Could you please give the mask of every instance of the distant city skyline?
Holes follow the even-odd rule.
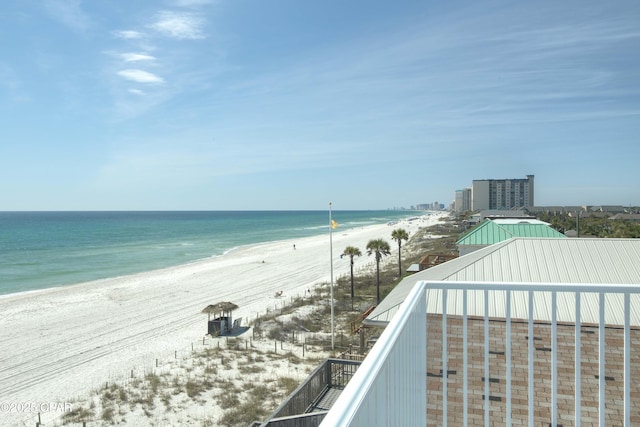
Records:
[[[334,210],[383,209],[437,202],[450,206],[456,189],[470,186],[473,180],[536,176],[535,205],[640,205],[640,179],[636,170],[640,151],[640,56],[640,2],[626,0],[611,2],[569,0],[561,2],[460,1],[386,2],[381,1],[257,2],[222,0],[165,0],[145,2],[99,2],[84,0],[28,0],[0,5],[0,26],[5,42],[0,67],[0,210],[322,210],[332,201]]]

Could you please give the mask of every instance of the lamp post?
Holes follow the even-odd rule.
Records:
[[[333,203],[329,202],[329,214],[330,246],[330,296],[331,318],[331,344],[332,350],[335,350],[334,323],[334,308],[333,285],[333,262],[332,239],[333,222],[332,217],[332,204]]]

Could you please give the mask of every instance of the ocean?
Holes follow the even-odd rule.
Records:
[[[329,233],[329,211],[158,211],[118,212],[0,212],[0,295],[68,285],[173,266],[223,254],[237,247],[272,241],[298,238]],[[418,215],[416,211],[333,211],[332,217],[342,227],[349,228],[390,222]]]

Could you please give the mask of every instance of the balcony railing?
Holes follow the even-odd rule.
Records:
[[[407,297],[401,309],[386,328],[334,405],[327,414],[321,425],[333,427],[342,426],[424,426],[426,421],[426,391],[425,382],[426,360],[426,324],[425,320],[426,306],[425,283],[416,285]]]
[[[414,288],[323,422],[322,426],[429,425],[527,425],[531,426],[640,425],[640,331],[637,313],[640,302],[640,285],[419,282]],[[427,294],[429,313],[425,318]]]

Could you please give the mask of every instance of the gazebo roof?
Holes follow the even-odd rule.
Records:
[[[202,313],[214,313],[223,312],[221,313],[231,312],[239,307],[237,305],[231,302],[217,302],[219,303],[207,305],[202,311]]]

